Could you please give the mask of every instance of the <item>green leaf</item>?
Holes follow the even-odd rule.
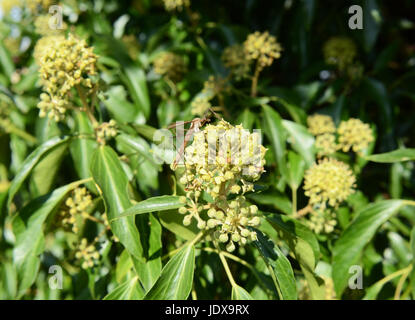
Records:
[[[44,223],[46,219],[63,200],[67,193],[77,187],[85,181],[81,180],[59,188],[47,195],[34,199],[19,212],[18,219],[24,223],[24,226],[18,228],[13,228],[16,235],[16,244],[13,250],[13,261],[18,269],[19,277],[19,295],[22,295],[35,281],[40,264],[39,255],[43,252],[45,239],[43,233]]]
[[[140,240],[140,236],[134,221],[134,217],[124,217],[115,221],[113,220],[132,205],[128,196],[128,180],[126,175],[116,154],[113,149],[107,146],[102,146],[96,150],[92,158],[91,169],[92,176],[95,182],[98,186],[102,194],[104,201],[108,218],[110,222],[111,229],[131,255],[143,262],[143,249]]]
[[[287,216],[274,214],[272,216],[268,216],[266,220],[263,220],[259,229],[266,234],[276,243],[281,239],[285,241],[290,248],[294,253],[299,263],[313,272],[320,255],[318,243],[313,233],[308,228],[298,221]]]
[[[56,137],[49,140],[44,143],[34,150],[26,159],[15,177],[12,182],[9,189],[9,193],[7,206],[10,207],[12,201],[14,197],[22,185],[24,181],[38,162],[46,155],[52,150],[57,147],[68,142],[70,138],[66,136],[67,137]]]
[[[144,295],[144,293],[142,289],[138,280],[138,279],[137,275],[136,277],[127,280],[118,286],[116,288],[103,298],[103,300],[141,300]]]
[[[308,168],[315,160],[314,138],[304,126],[294,122],[287,120],[283,120],[282,123],[283,126],[288,133],[289,137],[288,141],[289,141],[295,151],[297,151],[303,158],[306,162]]]
[[[380,9],[379,8],[376,0],[364,0],[363,13],[363,19],[364,23],[363,34],[363,45],[366,52],[369,52],[373,47],[376,42],[380,29],[381,21]]]
[[[232,292],[231,299],[234,300],[253,300],[253,297],[243,288],[238,285],[234,285],[232,288]]]
[[[193,281],[195,262],[195,249],[193,245],[187,245],[171,258],[163,269],[159,278],[143,299],[150,300],[183,300],[188,298],[192,287]]]
[[[139,66],[133,65],[129,65],[124,68],[125,81],[129,89],[129,91],[135,104],[140,108],[144,115],[147,119],[149,118],[151,109],[150,102],[146,80],[146,76],[143,70]]]
[[[128,273],[133,267],[133,263],[131,258],[127,250],[123,250],[123,251],[119,257],[119,258],[116,265],[115,274],[116,281],[119,283],[123,282],[123,281]]]
[[[155,167],[157,168],[160,166],[155,162],[154,157],[150,152],[150,148],[148,144],[143,138],[139,137],[134,137],[130,135],[126,134],[119,134],[116,139],[119,146],[123,151],[128,150],[130,150],[130,153],[134,151],[138,153],[148,161]]]
[[[297,190],[300,185],[303,178],[305,167],[305,163],[302,157],[297,154],[297,153],[290,151],[289,150],[288,157],[287,167],[288,175],[287,173],[288,178],[288,182],[290,186],[293,190]]]
[[[391,129],[392,109],[390,104],[388,91],[383,83],[375,79],[369,78],[365,78],[362,82],[362,89],[366,92],[366,96],[370,98],[379,106],[382,113],[383,113],[382,122],[383,127],[382,133],[385,134],[391,133]]]
[[[166,210],[168,211],[163,211],[158,214],[161,224],[167,229],[182,239],[187,240],[192,240],[200,230],[197,227],[197,223],[194,218],[189,226],[183,226],[183,215],[179,214],[177,210]]]
[[[157,163],[155,161],[149,145],[144,139],[138,136],[134,137],[126,134],[121,134],[116,137],[117,144],[117,148],[120,152],[129,156],[131,167],[137,179],[139,188],[147,195],[151,194],[151,189],[155,190],[159,188],[158,173],[161,166]]]
[[[160,127],[166,127],[171,124],[172,124],[175,118],[176,118],[180,111],[180,107],[176,100],[170,99],[166,100],[163,100],[159,105],[157,109],[157,114],[158,122]]]
[[[141,109],[138,104],[133,104],[127,100],[127,93],[123,86],[114,86],[109,89],[105,94],[105,99],[102,95],[100,98],[108,110],[111,115],[118,121],[122,123],[143,123],[145,120]]]
[[[278,168],[282,175],[285,176],[286,168],[285,158],[286,148],[286,143],[285,141],[286,137],[286,133],[284,128],[282,124],[282,120],[279,114],[268,105],[263,105],[262,107],[264,111],[264,123],[265,133],[270,141],[273,149],[274,156],[276,157],[276,161],[278,165]]]
[[[411,232],[410,243],[410,247],[412,254],[412,262],[411,281],[411,288],[412,296],[415,297],[415,228],[414,226]]]
[[[0,65],[2,69],[10,80],[15,69],[15,67],[12,59],[10,55],[3,42],[2,40],[0,43]]]
[[[97,147],[97,143],[94,139],[94,130],[87,116],[84,112],[78,112],[74,114],[75,126],[75,130],[81,135],[73,139],[70,144],[70,153],[72,157],[75,169],[80,179],[85,179],[91,177],[90,168],[92,157],[94,151]],[[95,185],[91,182],[86,185],[91,192],[97,193]],[[92,137],[87,137],[90,135]]]
[[[257,232],[258,237],[258,241],[255,241],[255,243],[267,265],[271,266],[278,284],[278,288],[275,289],[280,290],[282,295],[282,299],[287,300],[297,300],[297,292],[296,283],[293,271],[290,263],[286,257],[277,246],[270,240],[265,237],[261,232]]]
[[[370,161],[384,163],[388,163],[401,162],[406,161],[415,160],[415,149],[406,148],[404,149],[399,149],[389,152],[380,154],[376,154],[368,156],[365,157],[365,159]]]
[[[143,265],[136,265],[137,270],[142,276],[141,281],[147,292],[151,288],[159,277],[162,269],[161,255],[162,247],[162,242],[161,238],[162,230],[160,223],[155,216],[151,214],[146,217],[142,217],[140,221],[142,225],[141,230],[145,230],[141,236],[141,239],[145,253],[146,263]]]
[[[270,206],[288,215],[292,213],[292,203],[285,194],[283,194],[275,190],[270,191],[272,192],[251,193],[246,195],[247,198],[259,204],[264,205]]]
[[[144,200],[133,206],[128,209],[121,214],[117,216],[114,220],[129,216],[133,216],[139,214],[166,210],[177,209],[184,205],[179,201],[180,197],[178,196],[157,196]]]
[[[57,146],[51,150],[41,158],[37,164],[33,167],[30,182],[31,191],[33,196],[43,195],[50,191],[56,176],[59,170],[65,154],[67,150],[68,144],[66,143]]]
[[[324,289],[324,281],[315,274],[314,270],[320,255],[319,245],[313,233],[305,226],[296,220],[287,216],[281,215],[274,215],[262,221],[259,229],[266,234],[276,243],[280,240],[284,240],[293,252],[306,278],[312,298],[317,300],[324,299],[325,292]]]
[[[378,228],[385,222],[400,210],[405,203],[401,200],[386,200],[367,205],[357,213],[356,217],[336,242],[333,251],[333,280],[337,296],[340,297],[347,284],[347,282],[350,276],[349,272],[349,268],[353,265],[357,264],[363,249],[367,243],[371,240]]]
[[[325,300],[326,294],[326,290],[324,280],[313,272],[311,271],[307,268],[301,265],[300,266],[302,271],[304,275],[307,282],[308,287],[309,287],[311,298],[314,300]]]

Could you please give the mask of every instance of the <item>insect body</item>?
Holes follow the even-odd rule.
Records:
[[[190,123],[190,126],[185,135],[184,138],[183,142],[178,150],[177,149],[176,158],[171,166],[173,170],[177,168],[177,164],[179,163],[182,158],[184,154],[184,151],[188,142],[190,141],[194,133],[199,131],[201,127],[202,127],[207,123],[211,121],[209,117],[205,117],[201,118],[196,118],[190,121],[184,122],[177,122],[173,124],[168,127],[170,129],[175,127],[177,132],[177,127],[181,126],[185,124]]]

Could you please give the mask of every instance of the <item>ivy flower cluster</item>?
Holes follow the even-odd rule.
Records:
[[[235,250],[235,242],[243,245],[249,240],[256,239],[256,233],[249,227],[255,227],[259,225],[258,209],[255,205],[251,205],[245,200],[244,193],[254,190],[253,182],[259,178],[264,170],[264,158],[266,150],[260,143],[258,133],[250,133],[240,125],[235,127],[222,119],[217,125],[209,125],[203,130],[195,133],[193,143],[185,149],[185,156],[184,171],[178,181],[185,186],[186,196],[180,199],[184,205],[178,211],[185,216],[183,221],[184,225],[189,225],[194,218],[199,229],[206,229],[215,230],[214,235],[220,242],[227,243],[226,248],[230,252]],[[202,197],[202,192],[207,193],[213,201],[206,203]]]
[[[88,244],[88,240],[84,237],[80,242],[76,252],[75,255],[76,258],[82,261],[81,267],[84,269],[88,269],[94,267],[98,262],[100,255],[96,248],[94,244]]]
[[[373,133],[371,128],[370,128],[369,124],[364,123],[359,119],[351,118],[346,121],[342,121],[339,126],[337,131],[339,136],[339,147],[343,152],[347,152],[351,150],[355,152],[360,153],[369,146],[370,143],[374,141]]]
[[[337,224],[336,213],[329,208],[324,209],[315,209],[311,211],[310,216],[308,221],[307,219],[307,224],[311,230],[318,234],[323,233],[327,234],[332,232]]]
[[[275,59],[280,58],[282,49],[281,45],[277,42],[275,37],[266,32],[261,33],[257,31],[249,35],[248,36],[244,43],[244,51],[247,59],[257,61],[258,68],[261,70],[266,67],[271,65]]]
[[[191,111],[192,115],[202,116],[203,115],[212,107],[210,100],[206,95],[200,95],[196,97],[195,97],[191,103]]]
[[[337,66],[340,71],[342,71],[352,64],[355,57],[357,53],[356,47],[354,43],[351,39],[343,37],[333,37],[324,44],[323,51],[326,63],[328,64]]]
[[[166,10],[169,11],[173,11],[175,10],[180,11],[185,7],[189,7],[190,5],[190,0],[163,0],[164,5]]]
[[[305,180],[304,185],[305,195],[309,197],[309,204],[317,207],[324,210],[328,205],[332,207],[337,207],[350,196],[354,191],[356,179],[350,167],[345,163],[332,158],[326,158],[314,164],[306,171],[304,178]]]
[[[154,72],[162,76],[171,81],[176,82],[180,81],[185,73],[186,73],[187,69],[185,61],[181,56],[171,52],[166,51],[159,54],[155,59],[153,63],[154,67]]]
[[[369,145],[374,139],[372,130],[368,124],[364,123],[360,119],[351,118],[345,121],[341,121],[337,129],[334,122],[330,116],[318,114],[307,117],[308,130],[316,137],[315,144],[317,151],[317,156],[320,158],[327,156],[329,156],[339,150],[346,152],[352,151],[361,154]]]
[[[73,191],[72,196],[67,198],[65,202],[66,208],[61,213],[62,217],[63,215],[62,224],[65,226],[70,226],[75,234],[80,230],[77,223],[79,217],[85,218],[89,215],[88,210],[92,204],[92,198],[91,194],[86,190],[88,189],[84,188],[77,188]]]
[[[191,104],[191,114],[199,116],[203,116],[212,106],[211,100],[215,98],[215,97],[219,97],[219,101],[220,100],[223,92],[228,90],[227,83],[226,79],[216,76],[210,76],[205,82],[201,93],[196,96],[193,100]]]
[[[65,113],[69,106],[68,92],[75,86],[82,85],[88,88],[92,88],[92,83],[89,77],[96,74],[96,65],[97,57],[93,52],[93,48],[87,46],[86,41],[77,38],[70,33],[67,38],[61,36],[49,37],[47,43],[43,43],[44,48],[39,48],[38,51],[40,66],[40,74],[43,86],[45,92],[40,96],[41,100],[38,105],[41,117],[47,116],[56,121],[61,121],[64,117]]]
[[[330,134],[335,133],[336,129],[336,128],[335,124],[333,120],[330,116],[319,114],[315,114],[307,117],[307,123],[309,132],[315,136],[325,134]]]
[[[240,44],[236,44],[225,48],[221,58],[226,68],[230,70],[232,76],[233,76],[238,80],[248,77],[250,69],[251,60],[248,59],[246,54],[244,50],[244,46]]]
[[[34,13],[38,13],[39,12],[47,9],[57,1],[55,0],[1,0],[0,4],[4,13],[7,15],[14,7],[27,8],[30,12]]]
[[[100,124],[96,124],[95,131],[96,135],[96,139],[99,144],[103,145],[109,140],[117,135],[117,128],[115,120],[111,119],[109,122],[105,122]]]

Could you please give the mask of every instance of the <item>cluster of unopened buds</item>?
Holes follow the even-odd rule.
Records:
[[[79,231],[78,223],[78,219],[85,218],[89,216],[88,210],[92,204],[92,197],[86,188],[77,188],[73,191],[72,196],[68,197],[65,202],[66,208],[60,212],[63,217],[61,224],[71,226],[73,232],[76,233]]]
[[[248,60],[256,60],[259,70],[262,70],[264,67],[271,66],[274,60],[280,58],[282,49],[281,45],[277,42],[275,37],[266,32],[261,33],[257,31],[249,35],[248,36],[244,43],[244,51]]]
[[[168,11],[172,11],[176,10],[180,11],[185,7],[189,7],[190,5],[190,0],[163,0],[165,8]]]
[[[353,63],[355,57],[357,53],[356,47],[354,43],[351,39],[344,37],[332,37],[324,44],[323,51],[326,63],[337,66],[340,71],[344,70]]]
[[[115,120],[111,119],[109,122],[105,122],[100,124],[96,124],[95,127],[96,139],[99,144],[103,145],[109,140],[117,135],[117,128]]]
[[[186,63],[183,57],[172,52],[165,51],[157,55],[153,62],[154,70],[155,73],[158,74],[171,81],[176,82],[180,81],[187,70]]]
[[[40,66],[40,76],[42,81],[44,92],[41,96],[41,100],[38,105],[41,117],[47,116],[56,121],[63,121],[66,110],[70,107],[68,93],[73,87],[82,85],[87,88],[92,88],[91,76],[96,75],[96,65],[97,57],[93,52],[93,48],[87,46],[85,41],[77,38],[70,33],[67,38],[61,35],[49,36],[40,41],[41,46],[37,46],[35,53],[35,57]]]
[[[247,56],[244,49],[243,45],[239,44],[234,44],[234,45],[227,47],[224,51],[222,55],[222,60],[226,68],[230,70],[232,76],[234,76],[236,80],[240,80],[247,77],[249,73],[250,69],[251,60]]]
[[[331,158],[326,158],[314,164],[307,170],[304,176],[304,185],[305,195],[309,197],[309,202],[312,206],[317,205],[320,209],[325,209],[327,205],[333,207],[337,207],[351,195],[354,191],[356,179],[350,167],[344,162]]]
[[[256,232],[251,228],[259,226],[260,220],[257,207],[248,203],[244,197],[245,193],[254,190],[253,182],[258,179],[264,171],[264,157],[266,150],[260,143],[260,137],[258,133],[250,133],[240,125],[235,127],[222,120],[216,125],[209,125],[203,130],[195,133],[193,143],[185,148],[185,158],[184,165],[177,167],[183,169],[179,181],[185,188],[186,196],[180,197],[184,207],[179,208],[179,213],[184,214],[183,225],[190,225],[194,219],[199,229],[214,230],[213,234],[220,242],[227,243],[226,248],[229,252],[234,251],[236,242],[243,245],[249,240],[256,240]],[[201,193],[205,193],[212,199],[207,202]]]
[[[211,76],[204,82],[202,91],[194,98],[191,104],[191,114],[199,116],[203,116],[208,110],[213,108],[211,101],[218,96],[220,101],[223,93],[228,90],[227,83],[226,79],[216,76]]]
[[[374,138],[372,130],[368,124],[364,123],[360,119],[351,118],[345,121],[341,121],[337,129],[334,122],[330,116],[318,114],[315,114],[307,118],[308,129],[316,138],[315,144],[317,149],[317,156],[321,158],[327,156],[329,156],[340,150],[344,152],[354,151],[360,156],[366,148],[367,149],[370,143],[374,141]]]
[[[344,162],[331,158],[325,158],[314,164],[305,172],[304,179],[304,185],[305,195],[309,197],[308,212],[311,214],[306,222],[310,229],[317,233],[332,233],[337,223],[336,214],[336,210],[342,202],[346,201],[350,195],[355,192],[355,186],[356,178],[349,166]]]
[[[333,232],[335,227],[337,224],[336,214],[331,208],[327,208],[323,209],[315,208],[310,212],[310,216],[308,220],[307,219],[307,224],[311,230],[318,234],[323,233],[327,234]]]
[[[80,242],[76,252],[75,257],[82,262],[80,266],[84,269],[88,269],[93,267],[97,264],[99,260],[100,254],[93,243],[89,244],[87,239],[83,238]]]
[[[270,35],[268,31],[264,32],[260,32],[256,31],[256,32],[249,34],[243,44],[237,44],[227,47],[222,54],[222,60],[225,66],[229,69],[231,74],[237,81],[247,77],[252,63],[256,61],[256,72],[259,73],[266,67],[271,66],[274,60],[280,58],[282,49],[281,45],[279,44],[274,36]]]

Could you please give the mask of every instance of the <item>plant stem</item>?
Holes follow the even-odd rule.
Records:
[[[169,252],[161,258],[163,260],[173,255],[179,251],[184,247],[188,245],[193,245],[198,241],[208,234],[204,231],[200,231],[193,239],[188,241],[179,247]]]
[[[222,254],[226,257],[236,262],[237,262],[246,267],[252,272],[258,281],[261,286],[262,288],[263,286],[264,291],[269,291],[269,288],[265,287],[262,282],[262,280],[258,272],[253,265],[242,259],[230,253],[223,251],[222,250]],[[219,256],[219,250],[213,248],[207,247],[206,247],[201,250],[208,252],[213,252],[218,254]]]
[[[312,208],[310,204],[307,205],[307,206],[302,209],[301,209],[298,211],[296,213],[294,217],[294,218],[298,218],[306,215],[310,212],[311,212]]]
[[[82,88],[78,85],[76,85],[76,89],[81,100],[83,106],[82,110],[86,113],[88,117],[94,126],[98,124],[98,122],[94,116],[86,99],[86,97],[84,93]]]
[[[227,262],[224,254],[221,250],[218,244],[214,240],[214,244],[218,251],[219,257],[223,265],[228,278],[232,286],[233,287],[237,286],[237,284],[234,279],[230,270],[229,266]]]
[[[387,276],[376,282],[373,286],[378,285],[378,286],[382,286],[394,278],[404,274],[407,272],[411,270],[412,270],[412,264],[408,266],[393,273],[392,273]]]
[[[394,296],[394,300],[400,300],[401,292],[406,279],[408,279],[407,278],[412,270],[413,265],[412,264],[403,270],[405,270],[400,279],[396,288]]]
[[[9,133],[14,134],[22,138],[30,143],[35,144],[37,143],[37,139],[33,136],[21,129],[17,127],[9,121],[8,121],[4,119],[0,119],[0,127],[3,127],[6,132]]]
[[[292,213],[294,217],[297,213],[297,188],[292,188]]]
[[[256,97],[257,93],[257,88],[258,80],[260,72],[260,70],[258,62],[257,62],[254,75],[252,79],[251,88],[251,97]]]

